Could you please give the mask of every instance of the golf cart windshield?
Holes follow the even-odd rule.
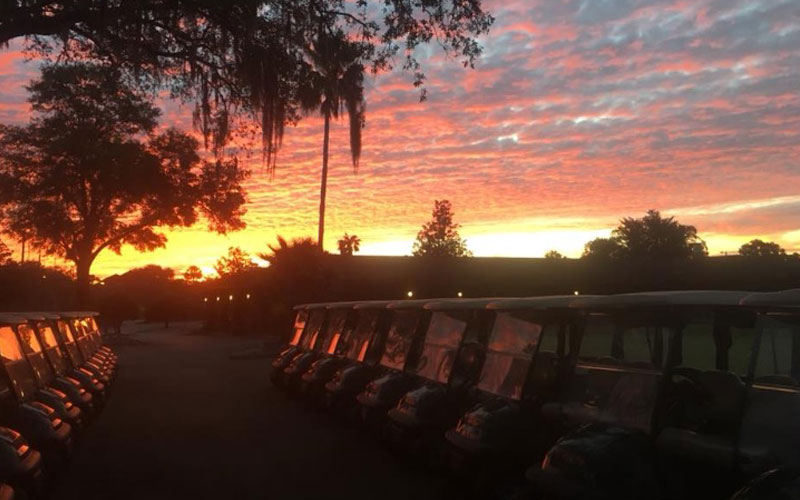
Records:
[[[574,374],[568,393],[565,412],[569,418],[584,422],[594,422],[645,431],[650,431],[670,331],[654,318],[626,313],[630,321],[622,321],[620,317],[603,314],[590,314],[587,320]]]
[[[309,320],[301,339],[300,345],[303,350],[310,350],[315,344],[325,318],[325,310],[321,309],[318,309],[311,312]]]
[[[64,354],[59,345],[54,332],[48,322],[42,321],[36,322],[36,328],[39,333],[38,337],[51,363],[57,372],[61,374],[67,369],[66,362],[64,358]]]
[[[489,393],[517,400],[521,398],[523,388],[542,330],[542,325],[532,319],[530,313],[524,312],[500,312],[496,317],[490,337],[483,367],[477,387]]]
[[[371,309],[361,309],[359,313],[356,327],[346,355],[347,359],[363,362],[367,352],[371,344],[375,333],[377,329],[380,311]]]
[[[22,349],[25,353],[37,379],[41,383],[49,383],[53,375],[51,368],[44,356],[41,346],[33,328],[28,324],[19,324],[18,329]]]
[[[308,311],[303,309],[298,311],[295,320],[293,328],[293,332],[292,337],[289,344],[296,347],[299,343],[307,321],[308,317]]]
[[[448,382],[458,349],[464,336],[468,320],[468,311],[438,311],[433,314],[425,336],[423,350],[413,372],[426,379],[442,383]]]
[[[391,326],[388,332],[384,351],[380,364],[385,367],[400,370],[404,368],[406,358],[411,347],[414,337],[422,312],[418,310],[396,310],[392,322]]]
[[[800,413],[800,313],[762,313],[757,320],[758,341],[752,385],[748,389],[747,404],[741,428],[740,442],[743,454],[749,459],[757,462],[766,468],[778,466],[793,468],[800,466],[800,436],[796,431]]]
[[[325,331],[320,341],[316,343],[314,350],[324,352],[328,354],[334,354],[338,341],[343,335],[349,311],[346,309],[336,309],[329,312],[329,320]]]
[[[8,376],[11,381],[17,396],[22,400],[33,395],[36,389],[36,384],[27,361],[13,329],[9,326],[0,326],[0,354]]]

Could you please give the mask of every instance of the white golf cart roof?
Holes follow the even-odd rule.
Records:
[[[596,296],[555,295],[551,296],[526,297],[522,298],[510,298],[495,300],[487,305],[487,309],[500,310],[537,309],[550,309],[567,308],[576,300],[580,298],[591,298]]]
[[[752,292],[741,291],[698,290],[696,291],[668,291],[633,293],[590,297],[576,297],[569,307],[584,309],[612,309],[632,307],[700,306],[737,306],[743,298],[753,293]]]
[[[30,321],[42,321],[48,319],[52,319],[54,318],[48,318],[44,313],[38,312],[32,312],[20,312],[14,313]],[[55,319],[59,319],[61,317],[57,315]]]
[[[424,309],[433,311],[456,310],[464,310],[485,309],[487,305],[497,300],[497,298],[471,298],[467,299],[440,299],[428,302],[424,305]]]
[[[367,309],[384,309],[393,301],[385,300],[370,300],[368,301],[361,301],[354,305],[354,309],[358,310]]]
[[[753,306],[791,308],[800,308],[800,289],[790,289],[776,292],[772,292],[754,293],[749,295],[742,299],[741,305],[748,306]]]
[[[409,299],[407,300],[398,300],[390,302],[386,307],[389,309],[420,309],[424,308],[425,304],[439,300],[443,299]]]
[[[304,307],[308,310],[314,310],[327,309],[327,307],[331,304],[329,303],[311,303],[313,304],[308,304]]]
[[[28,321],[23,317],[22,317],[15,313],[0,312],[0,324],[7,325],[13,325],[24,324]]]
[[[64,311],[56,313],[62,318],[73,319],[79,318],[94,317],[99,315],[99,313],[91,311]]]
[[[359,301],[344,301],[342,302],[336,302],[327,304],[326,309],[353,309],[356,305],[360,303]]]

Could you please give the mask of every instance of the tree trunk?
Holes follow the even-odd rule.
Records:
[[[326,113],[324,119],[323,161],[320,196],[319,218],[318,229],[319,227],[318,238],[318,243],[320,250],[323,250],[324,227],[326,195],[328,166],[329,142],[329,132],[330,116]]]
[[[90,286],[90,269],[92,262],[91,257],[84,257],[75,260],[76,272],[76,296],[77,306],[80,308],[86,308],[89,306]]]

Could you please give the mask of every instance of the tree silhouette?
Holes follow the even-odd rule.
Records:
[[[195,139],[175,129],[156,130],[159,111],[143,93],[124,83],[116,69],[83,63],[43,67],[41,78],[29,86],[33,115],[28,126],[0,126],[0,213],[5,231],[29,239],[33,246],[72,261],[75,266],[80,301],[86,301],[92,263],[104,249],[119,253],[126,243],[142,252],[165,246],[167,238],[158,228],[188,226],[196,222],[200,213],[205,217],[211,230],[222,233],[244,227],[242,219],[245,198],[240,183],[246,175],[235,161],[209,163],[200,160]]]
[[[423,84],[425,77],[414,49],[435,40],[447,54],[470,66],[482,51],[475,38],[487,32],[494,19],[482,9],[481,0],[429,1],[386,0],[377,8],[367,1],[347,4],[339,0],[230,0],[223,2],[212,0],[67,0],[55,3],[36,0],[13,0],[0,2],[0,45],[18,37],[27,37],[27,49],[63,60],[92,60],[115,65],[151,91],[168,88],[172,95],[196,103],[195,122],[216,151],[228,141],[236,117],[255,117],[260,125],[264,153],[272,166],[286,123],[293,123],[298,117],[299,102],[298,91],[306,75],[306,49],[314,43],[318,33],[346,33],[349,40],[359,40],[360,56],[373,72],[391,70],[396,55],[402,51],[402,68],[413,73],[415,87]]]
[[[0,265],[4,264],[11,257],[12,253],[5,243],[1,240],[0,241]]]
[[[556,260],[565,259],[566,257],[562,254],[556,250],[551,250],[547,252],[546,252],[544,256],[545,259],[551,259]]]
[[[613,238],[596,238],[586,243],[584,247],[583,257],[586,258],[613,259],[620,258],[623,254],[624,250],[618,240],[612,237]]]
[[[338,118],[346,110],[349,118],[350,134],[350,149],[353,168],[357,172],[361,151],[361,131],[365,122],[363,77],[364,69],[360,61],[361,51],[359,44],[346,39],[344,32],[334,34],[320,33],[312,46],[307,52],[312,63],[301,87],[300,100],[303,111],[307,113],[319,111],[324,120],[323,137],[322,163],[318,231],[318,241],[320,248],[324,249],[324,226],[329,154],[329,134],[331,118]]]
[[[340,255],[352,256],[356,252],[360,251],[360,246],[361,240],[358,236],[354,235],[349,235],[345,233],[342,238],[338,240],[338,247]]]
[[[204,276],[202,270],[198,266],[194,265],[189,265],[186,269],[183,274],[183,280],[189,283],[194,283],[198,282],[202,280]]]
[[[287,266],[301,265],[310,259],[314,259],[326,253],[320,249],[318,244],[311,237],[297,238],[289,241],[279,235],[277,236],[278,246],[268,245],[269,253],[259,253],[257,257],[270,263],[271,268]]]
[[[456,257],[471,256],[472,254],[467,248],[466,243],[460,236],[458,232],[460,225],[453,222],[452,204],[447,200],[440,201],[436,200],[431,220],[423,225],[422,229],[418,233],[413,246],[413,256],[445,256]]]
[[[278,245],[268,245],[268,252],[257,254],[260,258],[270,263],[269,271],[271,281],[275,291],[285,304],[296,304],[304,302],[319,300],[322,296],[330,293],[324,267],[322,261],[327,252],[321,250],[316,241],[309,237],[297,238],[290,241],[281,236],[277,236]]]
[[[220,277],[237,275],[257,267],[252,261],[249,254],[238,247],[229,247],[228,252],[226,256],[221,256],[214,265],[214,269]]]
[[[588,257],[613,259],[636,258],[647,258],[661,260],[688,259],[707,255],[707,249],[704,241],[698,237],[696,227],[689,225],[682,225],[672,217],[663,218],[657,210],[649,210],[642,219],[627,217],[622,219],[610,238],[598,238],[586,243],[583,256]]]
[[[754,239],[742,245],[739,250],[739,254],[746,257],[765,258],[782,258],[786,256],[786,251],[778,244],[774,242],[766,242],[760,239]]]

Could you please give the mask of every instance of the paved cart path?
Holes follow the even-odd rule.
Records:
[[[229,354],[261,344],[259,340],[215,337],[189,334],[192,326],[183,324],[164,331],[151,324],[151,331],[132,335],[144,344],[114,346],[120,358],[120,371],[113,396],[102,414],[87,430],[68,469],[58,483],[52,498],[109,499],[341,499],[442,499],[442,482],[404,462],[355,430],[330,420],[326,415],[305,410],[273,389],[267,379],[266,359],[230,359]]]

